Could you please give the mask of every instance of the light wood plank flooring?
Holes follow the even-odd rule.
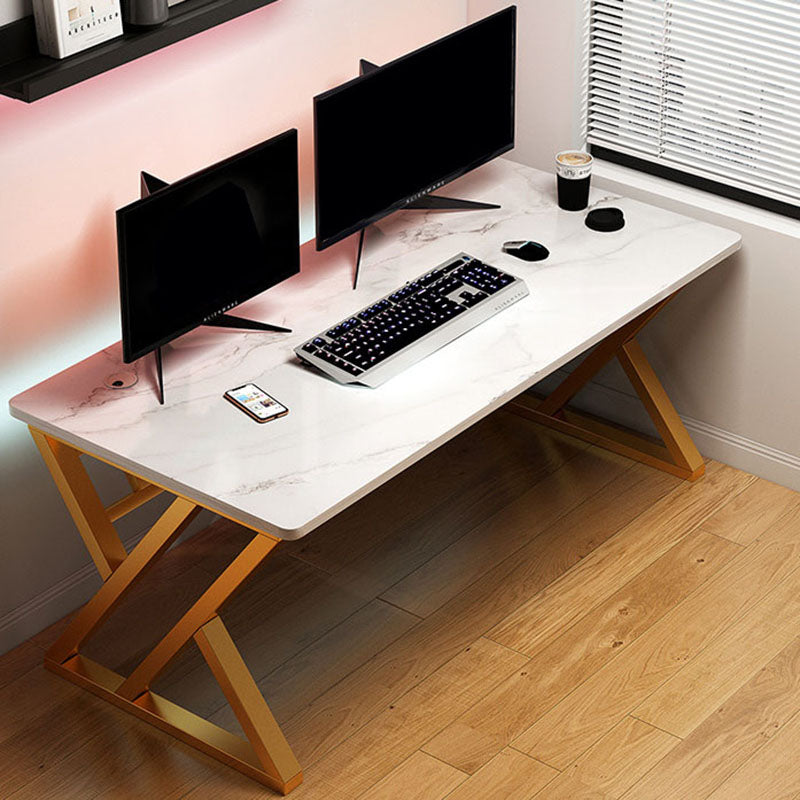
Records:
[[[222,614],[303,766],[306,781],[291,795],[294,800],[605,800],[800,799],[800,495],[712,461],[705,477],[693,485],[549,431],[501,410],[299,542],[284,544]],[[41,669],[42,652],[63,627],[64,620],[0,659],[0,797],[4,800],[79,800],[131,798],[241,800],[274,796],[271,792]],[[250,537],[228,521],[219,521],[167,555],[87,648],[87,654],[120,671],[128,671]],[[236,729],[236,721],[196,650],[188,647],[155,689],[216,722]]]

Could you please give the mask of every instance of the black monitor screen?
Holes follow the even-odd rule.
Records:
[[[413,199],[514,147],[515,10],[513,6],[315,98],[316,203],[317,249],[322,249],[412,201]]]
[[[299,225],[297,157],[297,131],[291,130],[157,192],[118,211],[117,216],[124,361],[129,362],[224,311],[256,295],[299,271]]]

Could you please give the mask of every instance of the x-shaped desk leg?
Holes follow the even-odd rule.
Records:
[[[45,667],[277,791],[285,795],[303,781],[300,766],[217,612],[220,608],[264,560],[280,540],[259,532],[126,679],[80,654],[80,647],[93,635],[133,587],[185,529],[199,511],[201,506],[178,496],[128,555],[111,522],[162,491],[158,487],[130,475],[132,494],[105,509],[80,461],[80,451],[31,428],[32,434],[105,582],[95,596],[78,612],[45,656]],[[150,691],[149,687],[186,643],[194,639],[237,717],[248,739],[242,739]]]
[[[672,294],[601,341],[549,396],[540,400],[531,395],[524,395],[508,405],[508,410],[563,432],[692,481],[704,474],[705,465],[703,460],[635,337],[641,330],[676,294]],[[662,444],[623,428],[606,423],[590,415],[576,412],[567,408],[567,404],[600,369],[614,357],[618,359],[662,438]]]

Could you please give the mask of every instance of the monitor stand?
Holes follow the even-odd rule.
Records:
[[[433,195],[427,195],[411,202],[400,210],[420,210],[443,211],[451,210],[456,211],[485,210],[502,208],[497,204]],[[358,244],[353,283],[353,290],[357,288],[361,262],[364,246],[364,241],[366,228],[362,228],[359,233]]]
[[[409,203],[400,210],[419,210],[444,211],[448,210],[461,211],[493,209],[502,208],[497,204],[431,195],[427,195]],[[359,233],[358,244],[353,282],[353,291],[357,288],[363,251],[366,228],[362,228]]]
[[[432,195],[426,195],[409,203],[400,210],[420,210],[443,211],[450,210],[459,211],[496,209],[502,207],[496,204]],[[353,282],[353,290],[357,288],[364,245],[365,227],[359,233],[358,245]],[[359,71],[361,77],[379,69],[379,65],[364,59],[359,60]]]
[[[202,324],[205,326],[249,330],[290,333],[291,329],[267,323],[247,319],[227,314],[221,314]],[[154,351],[157,377],[159,404],[164,405],[164,389],[162,355],[161,347],[157,347]]]
[[[206,326],[248,330],[291,333],[291,329],[267,323],[251,320],[228,314],[221,313],[201,324]],[[168,186],[168,183],[142,170],[140,174],[140,194],[143,199]],[[157,347],[154,352],[156,365],[159,403],[164,406],[164,390],[162,356],[161,347]]]
[[[164,406],[164,388],[162,362],[162,353],[160,345],[154,351],[156,367],[158,390],[159,404]]]
[[[203,323],[204,326],[248,330],[291,333],[291,329],[271,324],[239,317],[227,314],[221,314]],[[164,405],[164,390],[162,356],[161,347],[157,347],[154,352],[155,356],[158,390],[159,404]]]
[[[426,195],[413,201],[400,210],[411,210],[420,209],[441,211],[448,210],[469,210],[496,209],[502,207],[497,204],[446,197],[435,195]]]
[[[291,333],[291,329],[272,324],[243,318],[228,314],[221,314],[203,323],[204,326],[249,330],[279,332]]]

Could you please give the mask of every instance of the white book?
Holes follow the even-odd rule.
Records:
[[[57,58],[63,58],[123,34],[120,0],[33,0],[33,6],[39,50],[42,54]]]

